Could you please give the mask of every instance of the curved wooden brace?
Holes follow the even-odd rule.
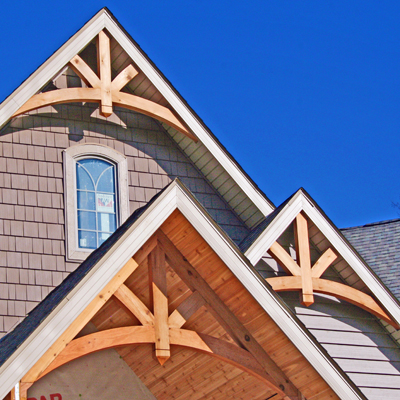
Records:
[[[101,103],[101,88],[66,88],[37,94],[33,96],[11,116],[14,117],[39,108],[63,103],[80,102],[92,102]],[[199,140],[191,133],[188,130],[169,109],[151,101],[137,96],[117,91],[112,91],[112,101],[115,105],[135,111],[149,116],[167,124],[196,142]]]
[[[313,291],[331,295],[347,301],[371,313],[387,322],[397,329],[400,328],[383,309],[379,305],[372,297],[358,290],[344,284],[324,279],[312,278]],[[302,282],[301,277],[293,276],[267,278],[266,280],[276,292],[283,291],[302,290]]]
[[[244,371],[261,380],[271,388],[284,397],[285,393],[271,382],[270,378],[251,354],[247,351],[235,345],[208,335],[202,334],[189,330],[170,328],[170,343],[173,345],[183,346],[209,355],[217,358]],[[106,349],[135,344],[155,343],[155,333],[154,326],[147,325],[145,326],[135,326],[116,328],[98,332],[81,337],[70,342],[62,352],[58,356],[38,378],[39,379],[46,375],[57,368],[69,362],[89,354]]]

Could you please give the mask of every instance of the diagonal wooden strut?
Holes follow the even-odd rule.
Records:
[[[311,261],[307,217],[301,212],[296,217],[294,227],[296,245],[297,263],[277,241],[273,243],[268,252],[284,269],[288,273],[294,276],[286,276],[270,278],[266,279],[275,291],[281,291],[300,290],[302,293],[302,304],[308,306],[314,303],[314,292],[330,294],[356,305],[381,318],[397,329],[398,325],[377,302],[374,298],[352,287],[336,282],[320,278],[327,269],[337,258],[336,253],[329,247],[311,267]]]
[[[71,341],[103,306],[127,278],[135,271],[138,266],[138,264],[131,258],[109,283],[100,292],[77,318],[55,342],[50,347],[45,353],[28,372],[21,380],[24,383],[34,383],[43,372],[63,350]]]
[[[169,108],[141,97],[132,95],[121,91],[139,72],[135,69],[133,65],[129,65],[112,80],[110,40],[105,31],[101,31],[98,35],[97,39],[98,71],[97,75],[79,55],[74,56],[70,61],[69,65],[86,84],[91,87],[85,88],[73,88],[61,89],[37,94],[33,96],[21,107],[14,113],[12,117],[17,116],[41,107],[63,103],[76,102],[96,102],[100,104],[100,112],[103,116],[108,117],[113,113],[113,106],[120,106],[147,115],[167,124],[197,142],[196,136],[191,133]]]
[[[151,312],[137,296],[123,283],[117,290],[113,295],[124,304],[136,317],[143,325],[154,325],[154,316]]]
[[[309,242],[308,225],[306,217],[300,212],[296,217],[294,227],[295,238],[297,258],[297,263],[277,241],[273,243],[268,252],[285,270],[288,273],[301,278],[302,304],[308,306],[314,303],[313,288],[313,278],[319,278],[338,256],[330,248],[326,250],[311,268],[310,246]]]
[[[197,291],[203,298],[206,306],[213,316],[236,342],[245,349],[249,351],[259,363],[274,385],[281,388],[289,398],[297,398],[298,392],[296,388],[265,351],[261,345],[253,338],[251,334],[223,302],[196,270],[185,258],[161,230],[158,230],[158,238],[165,252],[168,263],[192,291]]]

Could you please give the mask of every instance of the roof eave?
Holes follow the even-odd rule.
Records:
[[[185,123],[206,147],[264,216],[274,210],[274,205],[243,170],[180,95],[139,46],[123,28],[107,8],[103,8],[33,73],[9,96],[0,104],[0,128],[4,126],[18,109],[44,86],[47,82],[59,73],[72,58],[77,54],[103,29],[107,29],[110,33],[119,43],[126,53],[130,56]]]
[[[174,181],[138,218],[73,290],[63,300],[0,368],[0,398],[4,397],[14,385],[34,364],[54,341],[83,310],[86,306],[139,248],[147,241],[175,209],[179,210],[213,249],[233,273],[314,367],[341,399],[363,399],[362,395],[314,339],[309,334],[299,320],[265,282],[234,244],[220,229],[208,215],[200,204],[179,181]]]
[[[254,266],[289,225],[300,211],[304,211],[321,232],[343,257],[350,266],[386,309],[397,324],[400,324],[400,303],[386,287],[380,279],[372,269],[358,253],[334,224],[305,190],[301,187],[292,197],[247,250],[245,254]]]

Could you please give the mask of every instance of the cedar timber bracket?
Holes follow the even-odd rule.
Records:
[[[67,331],[63,334],[22,379],[20,383],[21,393],[21,400],[26,400],[28,388],[36,381],[55,369],[71,361],[91,353],[121,346],[147,343],[154,344],[156,356],[161,366],[170,358],[170,345],[183,346],[217,358],[240,369],[257,378],[277,393],[277,399],[292,400],[299,400],[304,397],[275,363],[257,341],[161,230],[158,230],[124,267],[122,272],[104,289]],[[139,321],[143,325],[126,326],[103,330],[74,339],[76,335],[90,320],[111,296],[115,296]],[[204,305],[208,310],[237,344],[205,334],[182,328],[186,321]],[[153,312],[145,305],[125,283],[126,279],[135,271],[138,266],[147,264]],[[168,308],[166,262],[191,291],[190,295],[184,300],[169,314]]]
[[[296,290],[301,291],[301,299],[303,305],[308,306],[314,303],[314,292],[322,293],[335,296],[358,306],[382,319],[397,329],[399,329],[399,327],[377,302],[374,298],[356,289],[341,283],[325,279],[320,279],[321,276],[336,259],[338,255],[329,247],[311,267],[310,247],[307,218],[300,212],[296,217],[294,225],[297,262],[293,259],[283,247],[277,242],[273,243],[268,252],[283,268],[290,276],[274,277],[265,279],[275,291],[289,291]]]
[[[14,117],[39,108],[46,106],[64,103],[77,102],[95,102],[100,103],[100,113],[105,117],[109,117],[113,112],[113,105],[123,107],[149,116],[167,124],[196,142],[198,141],[195,135],[188,130],[169,108],[144,98],[120,91],[139,73],[131,63],[111,81],[111,57],[110,38],[104,30],[99,33],[97,38],[98,72],[97,75],[79,55],[74,56],[70,61],[69,65],[85,83],[89,87],[85,88],[68,88],[39,93],[33,96],[11,116]]]

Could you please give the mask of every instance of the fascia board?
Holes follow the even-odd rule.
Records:
[[[35,94],[51,79],[103,29],[106,28],[170,104],[188,126],[213,155],[249,198],[264,215],[269,214],[273,209],[272,205],[263,197],[250,181],[222,149],[162,77],[130,39],[121,29],[115,20],[103,9],[86,24],[40,67],[0,105],[0,128],[4,125],[19,108]]]
[[[0,399],[4,397],[25,374],[29,371],[45,352],[79,315],[101,290],[119,271],[132,256],[151,236],[177,207],[176,198],[176,184],[171,184],[163,195],[152,204],[139,219],[123,236],[92,270],[56,308],[39,327],[16,351],[13,355],[0,369]]]
[[[175,93],[169,85],[147,59],[140,50],[132,42],[111,17],[106,18],[106,28],[119,43],[125,51],[137,65],[187,125],[218,161],[260,211],[265,215],[269,214],[274,209],[265,198],[260,194],[249,180],[232,161],[183,102]]]
[[[294,219],[296,216],[302,209],[303,202],[301,196],[301,192],[298,192],[287,204],[247,250],[244,255],[248,258],[252,265],[256,265],[257,263],[271,246],[275,242]]]
[[[256,265],[265,253],[270,247],[279,237],[300,211],[304,211],[321,232],[339,253],[365,284],[372,292],[394,319],[396,323],[400,324],[400,307],[381,282],[370,270],[342,236],[338,234],[331,224],[307,196],[303,192],[299,191],[275,218],[265,230],[249,248],[244,254],[250,261],[252,265]]]
[[[382,283],[370,270],[346,241],[333,229],[331,225],[315,206],[303,196],[304,197],[303,206],[303,210],[309,217],[321,232],[345,260],[359,277],[372,292],[394,319],[396,323],[400,324],[400,308],[398,304],[389,293]]]
[[[279,301],[272,291],[266,289],[265,284],[249,265],[229,240],[219,233],[217,228],[209,219],[205,218],[198,205],[192,199],[191,201],[179,186],[177,191],[178,199],[178,208],[193,226],[212,248],[255,299],[282,330],[341,399],[358,400],[363,399],[340,373],[328,357],[323,354],[311,337],[306,334],[303,328],[293,316]],[[299,207],[295,200],[293,205]]]
[[[0,128],[4,125],[19,108],[35,94],[51,79],[77,54],[105,27],[106,15],[105,10],[101,10],[44,63],[7,98],[3,102],[0,107]]]
[[[324,379],[341,398],[352,400],[361,399],[351,386],[340,374],[332,363],[319,349],[294,318],[279,302],[272,292],[267,290],[265,286],[236,249],[230,240],[220,233],[217,227],[202,211],[201,206],[182,189],[175,181],[159,199],[155,201],[115,245],[94,269],[54,311],[49,316],[41,325],[39,329],[28,339],[0,369],[0,398],[4,397],[14,386],[16,382],[22,378],[49,347],[67,328],[72,321],[78,317],[85,307],[122,267],[127,261],[149,238],[177,207],[193,226],[197,230],[253,296],[321,375]]]

